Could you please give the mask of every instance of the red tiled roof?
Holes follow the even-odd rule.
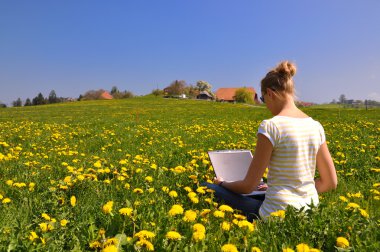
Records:
[[[106,91],[104,91],[101,95],[101,99],[107,99],[105,100],[113,99],[113,96],[109,93]]]
[[[218,100],[230,101],[234,101],[235,100],[234,98],[236,90],[241,89],[239,88],[219,88],[216,92],[215,94]],[[256,93],[255,89],[251,87],[247,87],[248,90],[253,93],[253,98],[254,98]]]

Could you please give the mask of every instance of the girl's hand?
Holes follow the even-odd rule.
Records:
[[[268,187],[269,186],[265,183],[262,183],[257,186],[257,191],[266,191]]]
[[[220,177],[214,177],[213,183],[215,184],[219,184],[218,185],[222,182],[224,182],[224,179]]]

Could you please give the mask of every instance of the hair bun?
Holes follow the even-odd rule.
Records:
[[[288,61],[282,61],[275,69],[275,70],[279,75],[290,79],[292,77],[296,74],[296,69],[297,71],[295,64],[292,63]]]

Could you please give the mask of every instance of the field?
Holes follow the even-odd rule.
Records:
[[[261,120],[271,117],[270,113],[263,107],[199,101],[152,98],[135,98],[125,100],[82,102],[32,107],[0,109],[0,251],[257,251],[380,251],[380,245],[380,110],[309,108],[302,109],[324,126],[329,146],[338,174],[338,189],[320,196],[321,205],[304,213],[288,207],[285,213],[278,213],[264,221],[248,222],[237,212],[224,205],[216,203],[211,192],[200,186],[201,182],[212,179],[213,174],[206,150],[217,149],[255,149],[256,131]]]

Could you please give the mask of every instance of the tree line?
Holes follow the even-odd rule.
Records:
[[[356,107],[371,106],[378,107],[380,106],[380,102],[373,100],[368,99],[364,100],[361,100],[347,99],[345,95],[343,94],[341,94],[337,100],[335,99],[334,99],[329,103],[332,104],[340,104],[347,107]]]

